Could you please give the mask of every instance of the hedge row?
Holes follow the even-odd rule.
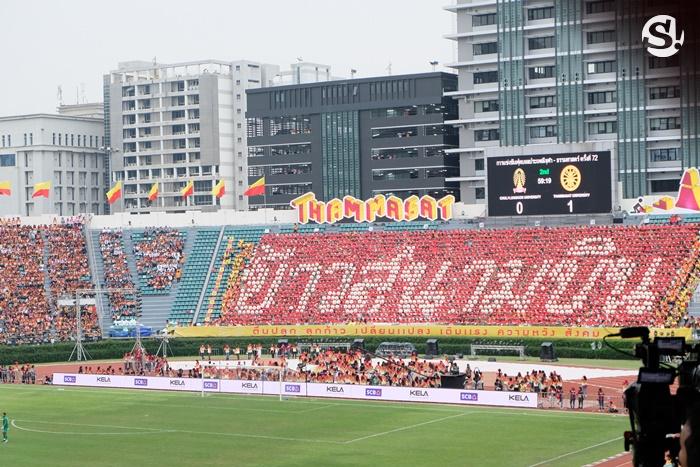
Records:
[[[7,364],[16,362],[27,363],[39,363],[67,361],[74,347],[74,343],[59,343],[28,346],[0,346],[0,364]],[[228,343],[231,347],[239,346],[244,350],[248,343],[261,343],[266,348],[277,342],[277,337],[241,337],[235,338],[188,339],[182,338],[172,338],[169,342],[169,354],[176,356],[196,356],[201,343],[210,344],[221,355],[223,344]],[[538,356],[543,339],[533,339],[507,340],[461,337],[451,337],[438,339],[440,354],[469,354],[471,344],[480,344],[524,345],[527,356]],[[594,350],[591,345],[592,341],[578,340],[546,340],[553,343],[558,357],[568,358],[615,359],[629,358],[606,347]],[[134,340],[104,340],[102,341],[85,343],[84,347],[92,359],[118,359],[133,348]],[[409,337],[390,339],[386,337],[373,336],[364,338],[365,348],[373,353],[381,342],[389,341],[398,342],[412,342],[420,353],[425,353],[426,349],[425,338]],[[150,353],[155,353],[161,341],[153,339],[143,339],[144,346]],[[633,342],[616,340],[614,345],[628,352],[633,352]],[[297,342],[329,342],[329,339],[300,338]],[[352,342],[354,337],[335,338],[332,342]],[[501,352],[501,355],[513,355],[513,352]]]

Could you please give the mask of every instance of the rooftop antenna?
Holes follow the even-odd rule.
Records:
[[[435,72],[436,70],[436,68],[439,63],[438,61],[434,60],[432,61],[429,62],[429,63],[432,67],[432,71]]]
[[[357,70],[355,69],[351,69],[350,71],[351,75],[351,79],[354,79],[357,72]]]
[[[63,94],[62,87],[60,84],[57,88],[57,95],[58,105],[61,106],[63,105]]]
[[[387,68],[386,66],[386,70],[389,76],[390,75],[392,74],[392,66],[391,62],[389,62]]]
[[[83,82],[81,83],[80,84],[80,103],[84,104],[88,102],[87,101],[85,89],[85,83]]]
[[[303,58],[302,57],[298,57],[296,58],[297,62],[303,62]]]

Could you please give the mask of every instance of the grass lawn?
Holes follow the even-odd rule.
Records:
[[[569,466],[586,464],[622,452],[622,432],[629,427],[627,416],[535,410],[333,400],[300,398],[281,401],[274,397],[235,395],[207,395],[156,391],[0,385],[0,411],[7,411],[12,423],[9,443],[0,446],[0,464],[15,466],[171,466],[396,466]]]

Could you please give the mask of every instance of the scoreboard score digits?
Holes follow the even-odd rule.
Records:
[[[612,211],[611,167],[611,151],[599,151],[597,152],[497,157],[487,157],[488,216],[542,215],[608,213]]]

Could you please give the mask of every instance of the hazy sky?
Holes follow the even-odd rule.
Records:
[[[453,31],[454,15],[441,9],[452,0],[114,0],[0,0],[0,51],[3,66],[0,72],[0,116],[41,112],[55,112],[58,85],[62,86],[64,104],[74,104],[82,84],[87,101],[102,101],[102,75],[114,69],[119,61],[156,59],[162,63],[207,59],[233,60],[246,59],[281,65],[284,70],[297,58],[331,65],[334,75],[349,77],[349,70],[354,67],[362,77],[386,74],[387,65],[391,62],[393,74],[429,71],[432,58],[446,64],[454,59],[454,43],[441,37]]]

